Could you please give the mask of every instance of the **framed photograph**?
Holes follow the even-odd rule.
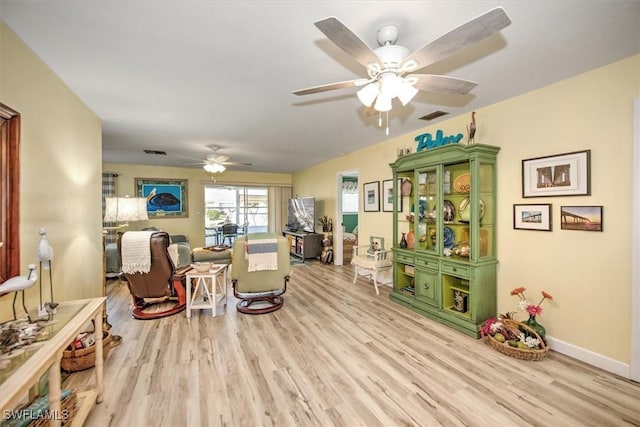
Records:
[[[561,206],[561,229],[568,230],[595,231],[603,231],[603,221],[603,206]]]
[[[364,212],[376,212],[380,211],[379,183],[379,181],[376,181],[363,184],[363,208]]]
[[[382,186],[382,210],[385,212],[393,212],[393,180],[384,180]],[[402,204],[402,197],[400,191],[401,179],[398,179],[397,186],[398,194],[396,200],[398,212],[402,212],[403,209]]]
[[[514,229],[546,231],[552,231],[552,204],[514,204]]]
[[[590,150],[581,151],[530,159],[522,160],[522,198],[535,197],[562,196],[590,195]]]
[[[135,185],[137,196],[146,198],[148,215],[151,218],[183,218],[188,217],[188,202],[187,197],[188,179],[168,179],[146,178],[135,178]]]

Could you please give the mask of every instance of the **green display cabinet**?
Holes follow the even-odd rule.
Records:
[[[393,218],[394,286],[390,295],[391,299],[431,318],[471,336],[479,337],[479,326],[488,318],[496,315],[496,157],[500,148],[481,144],[464,145],[452,144],[400,157],[391,165],[394,181],[394,209]]]

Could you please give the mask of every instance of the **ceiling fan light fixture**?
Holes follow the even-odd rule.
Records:
[[[381,112],[386,112],[391,110],[392,108],[392,98],[381,93],[377,98],[374,107],[375,110]]]
[[[404,107],[415,97],[419,90],[413,86],[404,79],[400,84],[398,88],[398,92],[397,97],[401,102]]]
[[[379,85],[376,81],[375,83],[371,83],[365,86],[357,92],[357,97],[366,107],[370,107],[372,105],[379,93]]]
[[[219,163],[208,163],[203,166],[204,170],[210,173],[221,173],[225,171],[226,170],[225,166]]]

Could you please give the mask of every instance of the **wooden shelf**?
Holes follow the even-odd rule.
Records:
[[[88,391],[78,392],[77,395],[78,400],[77,405],[77,410],[76,414],[72,420],[71,427],[82,427],[87,418],[90,412],[96,404],[98,394],[96,390],[86,390]]]

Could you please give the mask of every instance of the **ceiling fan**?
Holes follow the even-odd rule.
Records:
[[[221,155],[217,154],[221,147],[217,145],[209,145],[208,148],[212,150],[212,154],[207,155],[206,160],[199,160],[198,162],[199,164],[203,164],[203,168],[210,173],[221,173],[225,171],[227,166],[251,166],[253,163],[243,162],[232,162],[228,161],[230,156],[225,155]],[[197,160],[199,159],[191,159],[193,160]]]
[[[316,27],[321,31],[335,44],[367,69],[368,77],[316,86],[294,91],[294,95],[304,95],[345,88],[364,86],[356,94],[365,107],[372,107],[379,112],[389,112],[392,108],[392,99],[397,97],[404,106],[412,100],[419,90],[434,92],[458,94],[466,94],[478,84],[474,82],[450,76],[427,74],[411,74],[415,71],[437,62],[462,50],[472,44],[484,39],[510,25],[511,21],[502,8],[497,7],[463,24],[412,53],[406,48],[396,44],[398,37],[398,27],[392,24],[381,27],[378,32],[378,42],[380,46],[373,51],[354,33],[335,17],[329,17],[315,22]]]

